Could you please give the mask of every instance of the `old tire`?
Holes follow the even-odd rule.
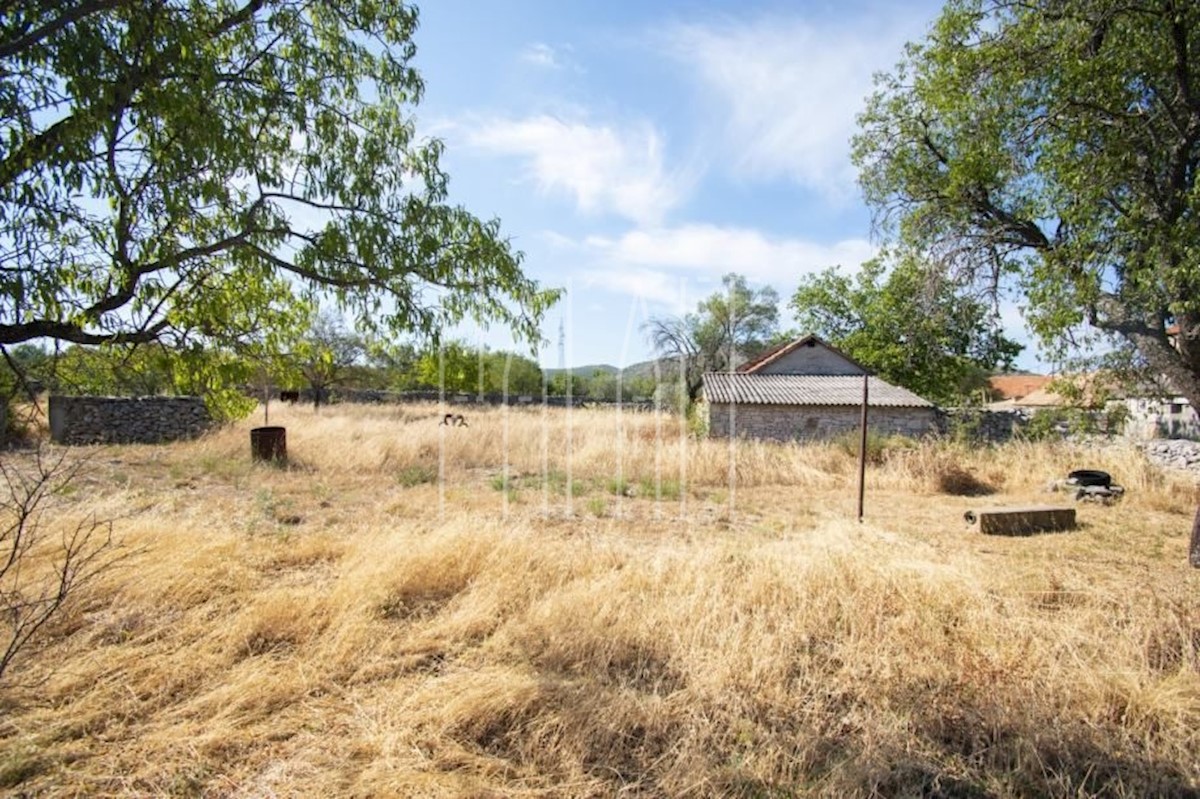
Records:
[[[1112,481],[1111,475],[1106,472],[1098,470],[1076,470],[1069,473],[1068,480],[1076,485],[1083,486],[1101,486],[1106,487],[1110,485]]]

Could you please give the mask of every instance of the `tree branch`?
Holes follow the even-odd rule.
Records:
[[[36,320],[31,322],[16,324],[0,324],[0,344],[18,344],[38,338],[52,338],[70,343],[86,345],[97,345],[110,344],[114,345],[150,343],[157,340],[169,325],[165,319],[150,327],[136,331],[127,331],[105,334],[87,332],[80,325],[52,320]]]
[[[30,32],[11,41],[0,44],[0,60],[15,56],[47,39],[59,31],[94,14],[115,9],[126,0],[88,0],[73,8],[64,10],[62,14]]]

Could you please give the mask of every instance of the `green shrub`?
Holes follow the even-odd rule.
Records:
[[[670,479],[661,479],[657,481],[652,478],[645,478],[640,480],[638,493],[641,497],[675,501],[681,497],[681,487],[678,480]]]
[[[437,469],[431,466],[420,464],[405,467],[398,472],[396,478],[398,483],[405,487],[412,487],[422,484],[435,482],[438,475]]]
[[[1131,416],[1130,409],[1125,404],[1115,403],[1107,407],[1104,413],[1104,431],[1109,435],[1120,435],[1123,431]]]
[[[695,438],[704,438],[708,436],[709,432],[709,415],[708,411],[709,407],[706,402],[697,402],[692,404],[687,408],[686,421],[687,430],[689,435]]]
[[[886,434],[868,426],[866,446],[867,463],[877,465],[884,463],[892,452],[911,449],[916,445],[913,439],[895,434]],[[861,442],[861,430],[848,430],[833,439],[834,445],[843,452],[854,459],[858,459]]]
[[[1020,432],[1021,437],[1030,441],[1041,441],[1059,439],[1069,436],[1092,435],[1100,432],[1096,411],[1080,408],[1061,407],[1040,409],[1036,411]]]
[[[35,438],[31,421],[27,415],[20,412],[13,401],[0,399],[0,412],[2,416],[0,420],[0,449],[29,446]]]
[[[623,477],[610,478],[606,483],[606,490],[610,493],[619,496],[627,496],[629,492],[629,481]]]
[[[980,441],[980,436],[983,419],[982,415],[978,413],[964,413],[949,417],[946,436],[952,443],[972,445]]]
[[[1066,419],[1061,409],[1051,408],[1037,410],[1029,419],[1019,433],[1022,438],[1032,441],[1042,441],[1052,438],[1060,438],[1064,436],[1066,431]]]

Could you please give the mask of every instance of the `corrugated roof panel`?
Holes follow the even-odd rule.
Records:
[[[714,403],[800,405],[822,405],[827,406],[862,405],[862,377],[851,375],[842,376],[812,375],[764,375],[749,373],[710,373],[703,376],[705,399]],[[931,403],[910,391],[890,384],[877,377],[869,377],[869,405],[873,407],[933,407]]]

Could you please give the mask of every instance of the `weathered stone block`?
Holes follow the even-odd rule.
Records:
[[[1076,511],[1074,507],[1030,506],[1028,507],[1000,507],[966,512],[963,517],[968,524],[977,525],[980,533],[992,535],[1029,535],[1039,532],[1057,531],[1074,529],[1076,522]]]

